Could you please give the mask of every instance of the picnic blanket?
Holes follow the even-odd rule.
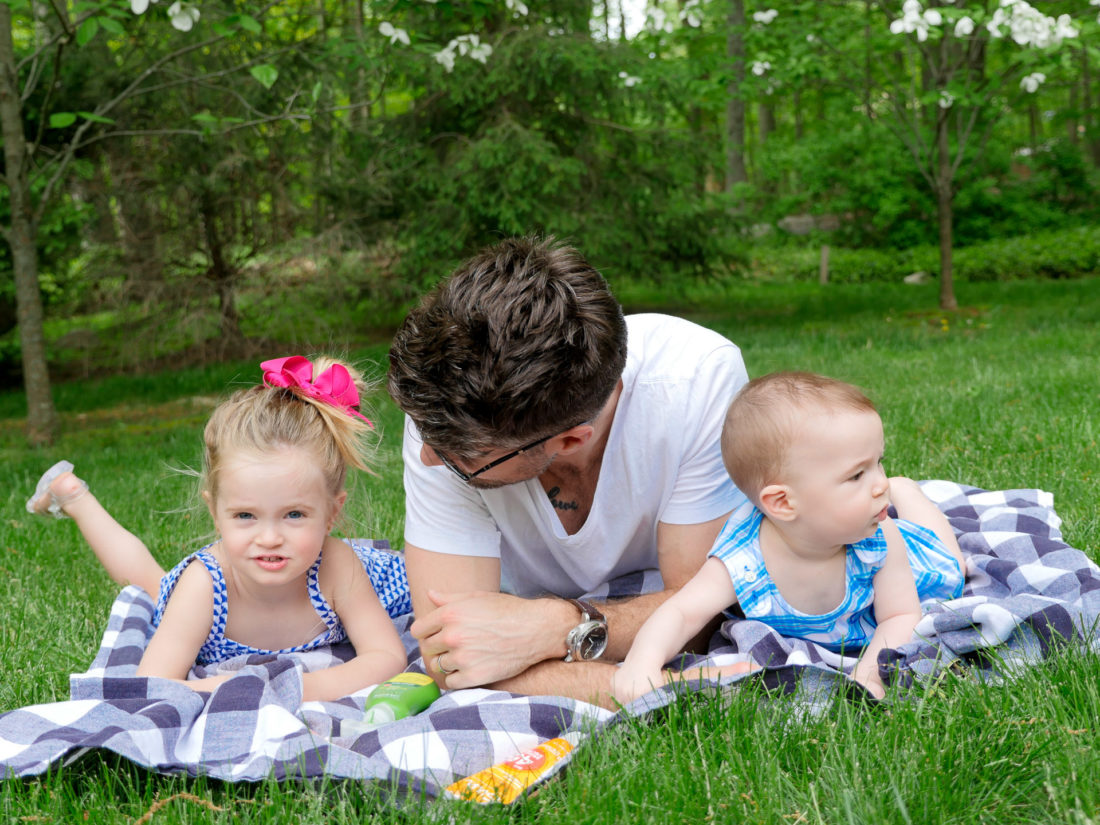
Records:
[[[22,708],[0,715],[0,776],[15,777],[41,773],[93,749],[108,749],[150,769],[240,781],[320,776],[383,780],[400,792],[438,796],[450,782],[516,756],[543,741],[568,733],[597,734],[611,722],[673,702],[679,691],[703,684],[686,682],[644,696],[618,714],[564,697],[532,697],[482,689],[447,692],[424,713],[365,732],[358,726],[369,689],[337,702],[301,702],[301,674],[353,655],[348,645],[274,658],[244,656],[210,669],[194,669],[198,677],[231,668],[239,674],[210,693],[199,693],[167,680],[135,677],[135,671],[151,633],[152,601],[137,587],[127,587],[114,603],[100,648],[89,670],[71,677],[71,700]],[[968,558],[968,583],[961,599],[928,606],[912,642],[879,658],[885,677],[919,681],[960,663],[987,678],[997,677],[1006,663],[1037,664],[1064,640],[1095,644],[1094,628],[1100,613],[1100,567],[1062,541],[1051,495],[1038,490],[987,491],[939,481],[924,483],[924,491],[948,514]],[[724,664],[751,659],[766,667],[756,673],[722,680],[722,686],[745,679],[760,679],[813,706],[852,684],[841,671],[854,663],[807,642],[781,637],[759,622],[727,621],[711,642],[709,654],[685,662]],[[650,570],[615,582],[590,596],[596,599],[647,592],[659,587],[659,575]],[[423,670],[405,617],[395,620],[406,644],[411,670]]]

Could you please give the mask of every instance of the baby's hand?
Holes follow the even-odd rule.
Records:
[[[885,694],[885,688],[881,680],[876,676],[857,681],[871,693],[874,698],[880,700],[884,698]]]
[[[628,705],[640,696],[664,685],[666,681],[664,673],[660,671],[651,671],[634,668],[624,664],[616,670],[612,677],[611,691],[614,699],[622,705]]]

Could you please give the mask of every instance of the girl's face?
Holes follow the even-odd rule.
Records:
[[[293,447],[282,447],[263,455],[243,452],[227,454],[218,472],[218,491],[216,501],[206,497],[228,564],[249,580],[266,585],[287,583],[305,575],[318,556],[346,497],[346,491],[334,497],[326,488],[322,472],[309,453]]]
[[[787,456],[788,487],[797,509],[797,516],[809,525],[824,543],[834,546],[853,543],[874,534],[880,522],[886,518],[886,509],[889,504],[889,483],[882,465],[884,437],[881,419],[874,411],[845,411],[807,416]]]

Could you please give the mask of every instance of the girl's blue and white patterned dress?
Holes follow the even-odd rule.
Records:
[[[738,522],[727,521],[709,554],[723,562],[731,577],[744,618],[764,622],[783,635],[808,640],[835,651],[857,652],[869,643],[876,626],[873,610],[873,578],[886,561],[887,545],[881,527],[871,537],[847,546],[846,559],[846,590],[844,598],[838,606],[825,614],[813,615],[800,612],[785,601],[768,574],[761,551],[759,537],[764,514],[755,508],[749,516]],[[933,531],[908,521],[894,519],[906,543],[920,601],[953,599],[961,596],[965,577],[957,562]]]
[[[228,615],[227,587],[223,571],[215,558],[207,550],[210,544],[184,559],[162,578],[153,619],[154,628],[159,626],[169,599],[182,573],[192,561],[200,561],[213,579],[214,612],[211,630],[196,659],[199,665],[210,665],[243,654],[257,654],[268,655],[303,652],[325,645],[332,645],[346,640],[347,636],[338,616],[331,608],[320,589],[318,575],[321,559],[320,555],[307,573],[307,589],[311,603],[326,628],[317,637],[301,645],[281,650],[264,650],[239,643],[224,636]],[[411,599],[403,555],[376,547],[372,543],[357,539],[345,540],[364,566],[383,607],[392,619],[412,611]]]

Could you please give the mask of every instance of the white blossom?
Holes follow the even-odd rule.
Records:
[[[478,35],[474,34],[459,35],[450,41],[447,46],[434,54],[433,58],[438,62],[449,72],[454,68],[456,56],[467,56],[474,60],[484,64],[492,52],[492,47],[487,43],[481,43]]]
[[[625,87],[632,87],[642,81],[639,77],[630,75],[624,71],[619,71],[618,76],[623,82]]]
[[[200,12],[198,8],[190,3],[184,3],[178,0],[168,8],[168,13],[172,26],[180,31],[186,32],[191,30],[200,17]]]
[[[1036,72],[1022,78],[1020,82],[1020,87],[1029,93],[1035,93],[1039,87],[1046,79],[1046,75],[1040,72]]]
[[[131,9],[134,14],[142,14],[147,10],[151,0],[131,0]]]
[[[951,108],[955,100],[954,94],[946,90],[942,90],[937,104],[941,109],[947,109]]]
[[[893,21],[890,26],[890,31],[895,34],[903,34],[915,33],[920,42],[927,40],[930,27],[942,25],[943,19],[941,13],[935,9],[923,9],[919,0],[904,0],[902,12],[902,17]]]
[[[997,38],[1005,36],[1002,27],[1008,27],[1008,34],[1018,45],[1045,48],[1058,45],[1065,39],[1077,37],[1079,32],[1068,15],[1062,15],[1057,19],[1046,15],[1023,0],[1000,0],[1000,5],[987,25],[987,29],[992,37]]]
[[[442,65],[447,72],[453,71],[455,60],[455,53],[452,47],[453,41],[452,43],[434,54],[433,58]]]
[[[968,37],[975,31],[975,24],[973,19],[968,16],[963,16],[956,22],[954,30],[954,35],[958,38]]]
[[[671,33],[674,29],[672,22],[668,20],[667,14],[660,8],[655,6],[649,8],[647,12],[647,24],[652,24],[653,31],[662,31],[666,33]]]
[[[699,10],[700,0],[688,0],[683,5],[680,11],[680,20],[689,26],[695,28],[701,27],[703,21]]]
[[[768,25],[775,19],[778,14],[777,9],[769,9],[764,11],[756,12],[753,15],[753,20],[764,25]]]
[[[768,72],[771,68],[770,62],[765,60],[766,61],[754,61],[751,68],[752,73],[757,76],[761,76]]]
[[[506,7],[510,10],[517,16],[527,16],[529,12],[528,8],[522,0],[506,0]]]
[[[389,21],[383,21],[379,26],[379,32],[385,37],[389,39],[391,44],[400,42],[406,45],[410,45],[410,40],[409,36],[405,30],[394,27]]]

